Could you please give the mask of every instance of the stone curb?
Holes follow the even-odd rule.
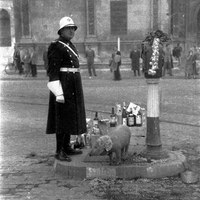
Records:
[[[103,179],[114,178],[130,179],[139,178],[161,178],[178,175],[186,170],[186,158],[181,152],[177,152],[173,151],[168,153],[169,158],[162,160],[153,161],[152,163],[138,164],[115,166],[108,166],[101,163],[86,163],[79,161],[80,162],[73,161],[69,163],[67,162],[63,162],[56,160],[54,164],[54,169],[56,173],[63,176],[68,179],[88,179],[99,178]]]

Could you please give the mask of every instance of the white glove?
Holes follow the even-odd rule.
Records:
[[[65,100],[63,95],[59,95],[57,96],[56,97],[56,101],[60,103],[65,103]]]
[[[57,81],[52,81],[47,83],[47,86],[52,93],[56,96],[64,94],[63,93],[62,87],[60,81],[61,80],[55,80]]]

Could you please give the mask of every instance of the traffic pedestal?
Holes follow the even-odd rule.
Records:
[[[153,79],[146,79],[148,87],[147,107],[147,120],[146,139],[146,148],[144,152],[144,156],[149,159],[160,159],[168,157],[168,155],[162,148],[162,146],[160,134],[159,117],[160,113],[160,106],[159,87],[159,80],[160,79],[157,78]]]

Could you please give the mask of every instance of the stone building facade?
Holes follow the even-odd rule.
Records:
[[[85,62],[85,49],[89,43],[95,51],[96,55],[96,62],[103,62],[109,58],[113,47],[117,45],[118,38],[120,38],[120,49],[122,53],[123,59],[128,58],[130,50],[135,43],[139,45],[149,31],[160,29],[170,34],[174,42],[180,41],[184,46],[188,46],[199,43],[200,35],[200,4],[199,0],[55,0],[0,0],[0,47],[1,51],[7,49],[11,52],[15,43],[19,45],[21,49],[28,47],[30,50],[34,45],[38,53],[38,65],[42,64],[42,53],[49,43],[58,37],[57,32],[59,25],[59,20],[64,16],[71,16],[77,25],[78,29],[73,40],[79,51],[81,58],[81,62]]]

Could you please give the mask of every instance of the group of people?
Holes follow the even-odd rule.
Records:
[[[188,51],[188,55],[186,57],[186,62],[182,62],[181,59],[183,51],[182,48],[179,42],[172,50],[171,45],[171,44],[168,43],[164,45],[160,43],[160,51],[162,58],[162,67],[161,71],[162,77],[166,76],[167,73],[169,76],[173,76],[172,70],[174,67],[174,60],[176,60],[177,64],[176,66],[179,67],[184,66],[185,74],[185,78],[192,78],[190,77],[196,78],[196,75],[198,75],[196,64],[198,58],[198,54],[196,46]],[[142,44],[141,52],[140,49],[137,45],[134,45],[132,51],[131,49],[129,58],[131,59],[131,69],[133,72],[135,77],[136,76],[140,76],[141,74],[141,69],[144,74],[145,70],[145,60],[144,62],[146,52],[148,51],[148,47],[146,47],[150,44],[143,45],[145,44]],[[121,61],[121,52],[116,48],[118,47],[114,47],[113,52],[109,61],[109,63],[110,71],[113,72],[113,80],[121,80],[120,67],[122,62]],[[93,55],[93,59],[92,64],[89,64],[90,63],[90,59],[88,59],[88,68],[90,77],[91,77],[91,68],[93,69],[93,73],[96,77],[96,74],[94,64],[94,57]],[[92,51],[90,46],[90,48],[91,54],[95,55],[93,49]],[[87,51],[85,55],[88,55]],[[85,57],[89,58],[88,56]]]
[[[33,49],[30,53],[29,49],[25,49],[22,51],[21,52],[17,46],[15,46],[13,57],[14,65],[15,65],[15,69],[18,70],[19,74],[20,75],[24,74],[25,77],[29,76],[36,77],[37,77],[37,57],[36,52],[34,46]]]
[[[182,48],[179,42],[172,50],[171,45],[171,44],[168,43],[164,45],[160,43],[159,51],[161,55],[162,59],[161,68],[161,76],[163,77],[167,74],[169,74],[169,76],[173,76],[172,70],[174,67],[174,60],[178,61],[177,62],[177,67],[184,67],[185,71],[185,77],[189,79],[192,75],[194,79],[198,74],[196,65],[199,54],[196,47],[193,48],[188,51],[188,55],[186,57],[185,62],[180,60],[181,59],[183,52]],[[142,45],[142,49],[141,54],[139,48],[138,49],[136,45],[130,53],[131,64],[131,68],[134,73],[135,77],[136,75],[140,76],[140,66],[142,66],[142,72],[146,71],[145,66],[145,55],[148,50],[148,47],[143,44]]]

